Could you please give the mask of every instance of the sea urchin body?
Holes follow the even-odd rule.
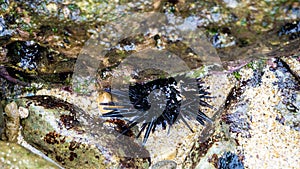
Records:
[[[203,84],[199,79],[191,79],[180,76],[180,80],[176,81],[176,79],[172,77],[168,78],[161,78],[145,83],[136,83],[129,86],[127,91],[113,90],[112,89],[111,94],[119,96],[121,103],[110,104],[115,106],[105,108],[111,111],[102,115],[103,117],[120,118],[128,121],[129,128],[122,133],[123,134],[141,122],[141,128],[136,137],[138,138],[145,130],[143,142],[145,144],[151,132],[154,132],[157,126],[161,125],[164,130],[168,124],[170,128],[175,123],[177,119],[181,119],[192,132],[192,130],[185,119],[193,117],[202,125],[212,121],[203,112],[199,110],[199,105],[212,108],[207,102],[206,104],[205,99],[211,98],[210,93],[205,91]],[[115,108],[121,106],[123,108]]]

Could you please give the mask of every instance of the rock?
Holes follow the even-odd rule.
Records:
[[[39,156],[34,154],[28,150],[21,146],[15,143],[12,143],[1,141],[0,142],[1,151],[0,156],[0,168],[6,169],[7,168],[29,168],[34,169],[32,168],[54,169],[58,169],[58,167],[48,161],[47,161]]]
[[[300,80],[300,56],[294,55],[296,56],[285,57],[281,58],[283,62],[285,62],[289,67],[291,72],[296,80],[300,81],[299,78]]]
[[[225,48],[227,47],[234,46],[236,42],[235,41],[233,37],[230,37],[230,33],[226,33],[220,32],[222,33],[216,33],[212,38],[212,45],[216,48]]]
[[[276,118],[279,113],[276,107],[283,101],[285,96],[281,95],[286,91],[282,91],[280,85],[287,85],[284,90],[290,90],[293,84],[285,83],[284,82],[289,79],[288,72],[283,76],[275,75],[281,71],[270,71],[272,65],[274,65],[272,62],[271,66],[267,64],[263,70],[263,75],[261,78],[261,84],[256,87],[246,87],[242,97],[245,102],[247,102],[249,108],[247,112],[246,112],[251,129],[249,130],[251,137],[247,138],[238,136],[235,134],[230,135],[237,138],[238,148],[239,152],[243,152],[244,160],[243,160],[245,168],[251,167],[252,168],[265,168],[274,167],[275,163],[277,168],[298,168],[299,158],[294,158],[299,156],[299,145],[300,133],[292,128],[281,124]]]
[[[288,71],[288,65],[283,66],[277,59],[272,59],[274,62],[264,65],[262,71],[261,76],[256,76],[252,66],[248,66],[243,68],[239,71],[242,78],[240,88],[236,92],[237,94],[236,101],[231,103],[223,117],[228,117],[221,120],[228,124],[230,129],[227,138],[235,140],[235,151],[243,161],[245,168],[250,167],[256,168],[265,167],[265,168],[272,167],[276,163],[277,167],[282,168],[297,168],[297,164],[299,164],[299,160],[293,157],[297,156],[299,149],[299,131],[297,131],[290,125],[292,124],[286,122],[290,127],[282,125],[284,119],[281,119],[280,112],[278,111],[279,107],[282,114],[287,113],[288,112],[287,107],[282,106],[282,102],[290,102],[295,103],[292,97],[297,91],[297,86],[292,74]],[[296,114],[290,113],[289,120],[296,120],[297,118]],[[258,78],[259,83],[253,85],[253,78]],[[234,119],[229,120],[229,118],[235,117]],[[227,125],[223,124],[223,128]],[[260,70],[255,68],[254,70]],[[289,158],[286,160],[282,159]]]
[[[41,59],[43,51],[45,51],[45,48],[42,47],[35,42],[33,41],[15,41],[7,46],[8,51],[7,56],[11,59],[11,63],[21,68],[21,69],[30,71],[38,69],[37,68],[37,62]]]
[[[176,162],[169,160],[162,160],[164,161],[160,161],[155,164],[151,166],[151,169],[176,169],[177,165]]]
[[[16,83],[20,83],[18,79],[28,82],[41,82],[45,84],[50,81],[53,83],[64,83],[68,80],[66,80],[72,73],[75,60],[70,58],[66,58],[63,56],[59,56],[51,51],[51,49],[42,46],[38,43],[34,41],[17,41],[10,43],[6,46],[7,50],[7,58],[10,64],[5,65],[0,67],[0,75],[8,80]],[[20,74],[16,79],[15,74]]]
[[[274,73],[277,79],[275,83],[275,84],[278,88],[281,97],[280,98],[280,102],[276,105],[276,109],[277,109],[279,113],[277,118],[276,119],[282,123],[284,125],[290,126],[292,128],[298,131],[300,131],[300,101],[299,103],[300,97],[300,84],[299,77],[297,73],[292,70],[296,70],[292,66],[297,64],[297,62],[296,62],[290,66],[287,63],[280,59],[276,59],[274,62],[277,66],[271,69]]]
[[[3,0],[0,5],[0,11],[6,11],[8,9],[9,5],[9,0]]]
[[[300,21],[296,22],[297,21],[290,23],[288,23],[282,26],[278,34],[280,35],[278,36],[289,35],[290,40],[291,39],[295,39],[300,37]]]
[[[0,44],[2,44],[2,41],[5,40],[4,42],[8,40],[12,35],[12,33],[13,31],[8,29],[5,21],[1,16],[0,19]]]
[[[219,158],[218,163],[218,169],[244,169],[244,165],[243,164],[237,155],[233,153],[229,152],[225,152],[222,157]]]
[[[227,96],[224,108],[217,117],[215,121],[214,130],[207,136],[205,140],[195,142],[190,154],[184,163],[185,168],[230,168],[234,167],[243,168],[251,167],[258,168],[262,166],[267,167],[271,167],[275,163],[281,168],[297,168],[300,159],[294,158],[299,153],[299,147],[298,114],[298,103],[299,97],[298,86],[293,74],[289,69],[289,65],[284,65],[280,59],[273,59],[274,63],[268,63],[264,61],[257,61],[250,64],[237,71],[233,76],[239,80],[233,89]],[[284,106],[283,102],[291,102],[296,108],[292,111],[288,109],[292,107]],[[289,158],[286,160],[282,159]]]
[[[219,129],[219,119],[220,113],[224,112],[224,107],[228,98],[236,81],[233,77],[229,77],[225,74],[214,74],[204,78],[203,80],[214,98],[210,99],[208,103],[213,106],[213,109],[204,109],[205,111],[212,120],[212,124],[206,126],[198,132],[195,133],[190,139],[184,140],[184,143],[177,148],[177,152],[175,160],[180,168],[194,168],[198,166],[206,168],[201,161],[207,162],[207,159],[213,154],[217,152],[223,153],[222,151],[232,150],[232,141],[220,140],[219,144],[216,138],[219,133],[227,133],[224,131]],[[188,146],[184,144],[188,144]],[[228,146],[221,146],[226,145]],[[192,142],[192,144],[189,143]]]
[[[102,125],[103,121],[97,117],[93,117],[79,109],[79,108],[68,103],[50,96],[34,96],[23,98],[18,100],[19,105],[29,110],[29,116],[22,120],[22,134],[25,141],[51,158],[66,168],[74,168],[80,166],[84,168],[101,168],[105,166],[106,168],[131,167],[145,168],[144,167],[149,165],[149,156],[148,151],[139,145],[127,139],[123,139],[115,134],[105,130]]]

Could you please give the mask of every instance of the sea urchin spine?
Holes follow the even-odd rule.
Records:
[[[103,117],[107,117],[124,119],[129,121],[129,127],[122,134],[126,132],[139,123],[142,123],[141,128],[136,137],[138,138],[146,128],[143,141],[143,144],[145,144],[151,132],[155,131],[157,125],[161,125],[163,129],[166,129],[167,124],[171,127],[176,121],[178,117],[186,124],[188,128],[192,131],[191,127],[189,126],[184,117],[189,117],[194,116],[199,123],[203,125],[207,122],[211,123],[210,118],[206,116],[203,112],[199,110],[199,105],[212,108],[205,100],[206,99],[211,98],[210,93],[205,90],[200,80],[190,79],[186,80],[178,85],[177,81],[172,77],[168,78],[161,78],[143,84],[139,83],[129,86],[128,97],[124,91],[112,91],[112,94],[116,94],[130,99],[125,103],[121,103],[109,104],[115,106],[107,107],[104,109],[112,111],[104,114]],[[197,86],[197,88],[192,88],[192,86]],[[163,93],[166,97],[161,97]],[[115,108],[120,106],[124,108]],[[191,96],[196,98],[188,98]],[[101,105],[107,105],[106,103]]]

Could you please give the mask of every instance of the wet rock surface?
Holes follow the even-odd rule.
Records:
[[[119,147],[124,144],[119,144],[117,138],[102,129],[101,124],[102,124],[101,119],[95,119],[86,114],[79,108],[63,101],[49,96],[35,96],[22,99],[19,100],[19,105],[25,107],[29,112],[29,116],[22,120],[22,134],[25,141],[44,153],[49,157],[53,159],[63,167],[69,168],[73,168],[77,166],[88,167],[93,167],[100,168],[105,166],[109,168],[121,167],[127,166],[131,167],[136,166],[144,167],[148,165],[149,161],[142,158],[148,156],[147,151],[138,145],[128,142],[125,146],[127,147]],[[136,159],[131,159],[130,163],[124,159],[127,152],[133,152],[140,149],[141,159],[138,154],[135,155]],[[124,153],[124,157],[119,153]]]
[[[280,91],[281,96],[281,100],[279,104],[277,105],[277,109],[280,113],[276,119],[281,123],[284,125],[287,125],[296,130],[299,131],[299,100],[300,88],[299,86],[300,82],[297,74],[292,75],[294,74],[293,73],[289,67],[284,61],[280,60],[275,60],[276,66],[277,67],[273,69],[278,80],[278,81],[274,83],[279,86],[278,87]]]
[[[7,26],[5,21],[1,16],[0,19],[0,44],[4,42],[4,41],[9,39],[12,34],[12,31],[7,29]]]
[[[235,86],[228,95],[224,107],[215,122],[214,130],[210,132],[210,135],[206,141],[198,142],[193,148],[192,154],[185,160],[184,166],[191,168],[217,168],[223,166],[219,163],[224,153],[231,152],[236,154],[236,167],[247,168],[254,168],[263,166],[264,168],[272,167],[275,162],[281,168],[296,168],[299,163],[299,159],[294,157],[299,155],[299,132],[292,126],[285,126],[284,120],[277,117],[281,114],[278,110],[278,105],[282,108],[281,112],[289,112],[288,108],[280,106],[284,96],[281,92],[283,92],[277,85],[276,81],[284,80],[277,76],[272,67],[276,60],[275,58],[272,63],[264,64],[262,71],[261,82],[256,87],[252,85],[252,80],[255,74],[252,69],[258,65],[262,61],[255,62],[250,65],[240,69],[238,73],[233,74],[235,78],[239,79]],[[290,115],[288,119],[298,120],[296,112],[292,118]],[[298,91],[297,86],[293,86],[293,91]],[[264,162],[265,158],[273,162],[268,163]],[[286,157],[287,152],[292,156]],[[293,75],[289,74],[293,80]],[[266,150],[263,154],[261,150]],[[281,159],[287,159],[285,162]],[[225,165],[224,168],[229,167]]]
[[[11,1],[5,0],[0,3],[0,82],[2,87],[0,93],[1,100],[0,129],[1,138],[0,167],[5,168],[17,167],[38,168],[43,165],[47,168],[55,167],[70,168],[100,168],[104,167],[115,168],[269,168],[275,165],[281,168],[299,168],[299,118],[300,101],[299,90],[300,65],[299,52],[299,2],[291,1],[201,1],[193,2],[181,0],[175,1],[93,1],[84,2],[78,0],[67,2],[53,0],[31,1]],[[114,106],[123,101],[111,91],[112,85],[124,83],[148,83],[158,78],[177,77],[183,75],[191,79],[200,78],[203,83],[203,92],[208,92],[212,98],[205,98],[198,108],[213,121],[202,126],[194,119],[186,118],[187,123],[177,120],[170,129],[159,125],[150,135],[145,146],[141,145],[142,139],[135,139],[142,127],[140,123],[131,128],[127,119],[107,119],[100,116],[108,112],[107,106]],[[137,35],[131,34],[135,27],[132,23],[146,18],[135,14],[154,11],[161,15],[150,15],[144,23],[145,29]],[[164,70],[153,69],[141,70],[146,67],[153,66],[143,62],[142,57],[155,60]],[[47,160],[39,159],[36,155],[11,142],[15,142],[40,155]],[[184,38],[194,37],[192,43],[185,43]],[[167,59],[154,59],[160,55],[170,55]],[[182,111],[188,110],[188,103],[180,106]],[[138,70],[131,67],[130,63],[138,63]],[[37,163],[31,165],[32,157],[38,158]],[[129,19],[121,20],[127,14],[133,17]],[[175,65],[171,65],[177,61],[175,55],[182,60]],[[182,97],[183,100],[188,100],[193,103],[198,101]],[[208,55],[219,60],[208,60]],[[71,76],[75,73],[80,72],[79,76]],[[126,26],[126,32],[119,32]],[[197,30],[199,34],[188,33]],[[79,82],[72,84],[71,80]],[[171,23],[164,26],[164,22]]]
[[[219,158],[218,163],[218,168],[223,169],[223,168],[226,169],[231,169],[233,168],[238,169],[242,169],[244,168],[243,164],[237,155],[230,152],[225,152],[222,157]]]
[[[21,168],[25,166],[27,167],[25,168],[41,168],[58,169],[58,167],[46,160],[37,155],[34,154],[25,148],[15,143],[10,143],[2,141],[0,141],[1,150],[0,159],[0,167],[5,169],[8,168]]]

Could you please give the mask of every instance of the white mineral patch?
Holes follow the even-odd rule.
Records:
[[[29,114],[29,110],[26,108],[20,106],[18,110],[19,110],[19,114],[21,119],[27,118]]]

